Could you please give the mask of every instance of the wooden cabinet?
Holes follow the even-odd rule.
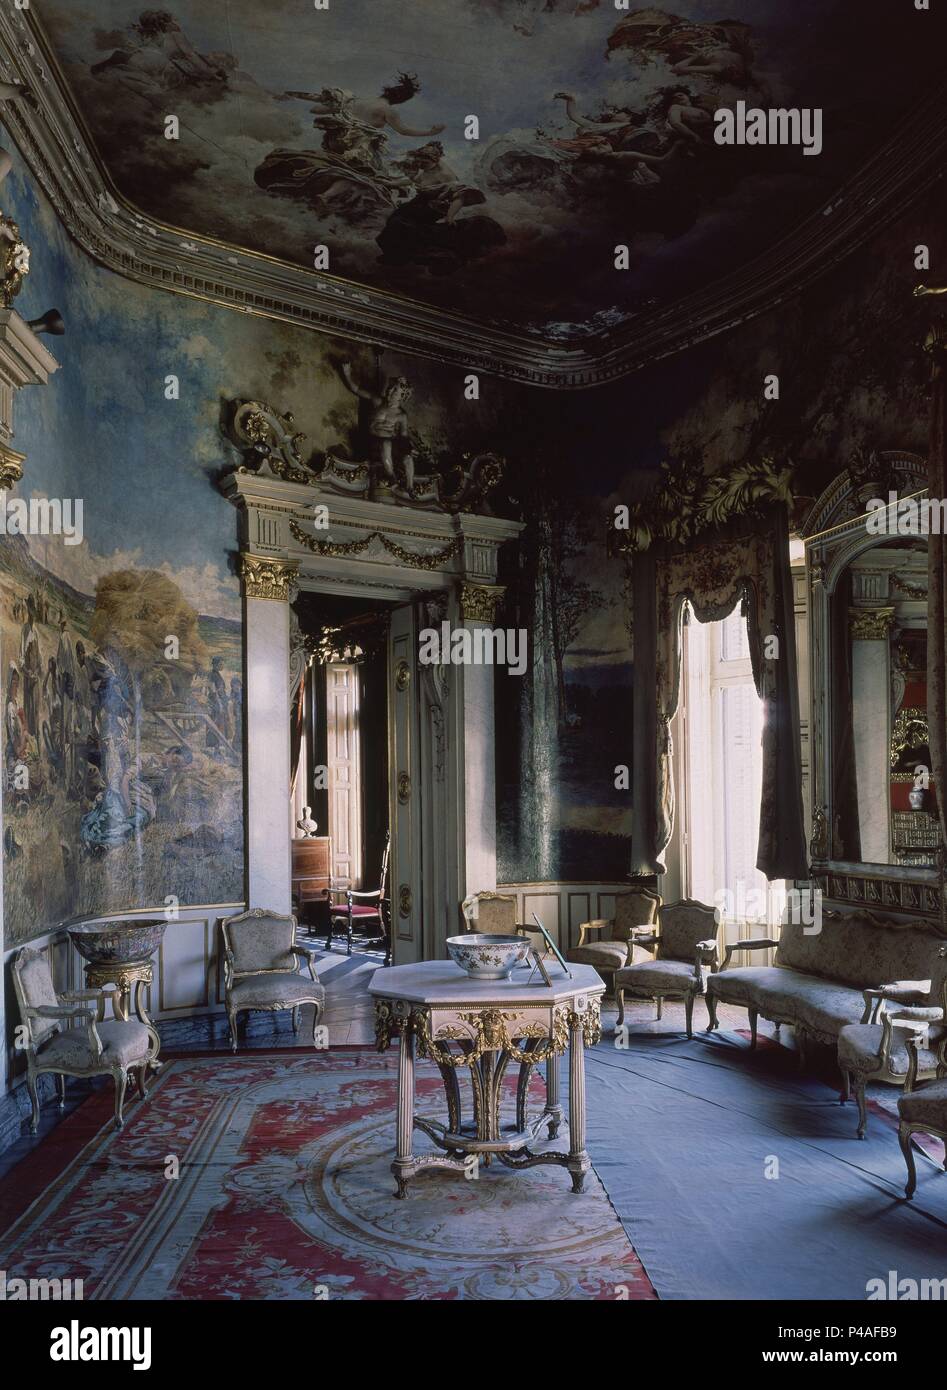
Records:
[[[309,903],[320,901],[327,902],[331,871],[331,838],[327,836],[292,840],[292,891],[294,903],[301,908]]]

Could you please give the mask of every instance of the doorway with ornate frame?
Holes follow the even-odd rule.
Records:
[[[393,961],[398,964],[443,956],[445,938],[461,928],[460,904],[468,892],[496,887],[496,835],[493,666],[424,664],[418,661],[418,633],[448,622],[453,630],[492,627],[503,589],[497,583],[498,548],[519,534],[521,523],[404,500],[379,500],[339,490],[332,481],[294,469],[275,470],[266,460],[226,475],[220,488],[240,513],[239,569],[244,603],[247,893],[249,906],[288,912],[291,907],[291,755],[288,714],[292,700],[294,654],[290,606],[297,593],[352,599],[388,609],[387,660],[391,928]]]

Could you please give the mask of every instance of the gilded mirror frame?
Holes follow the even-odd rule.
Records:
[[[867,532],[868,499],[888,497],[895,490],[900,500],[926,497],[927,464],[919,455],[902,451],[888,451],[857,457],[848,469],[839,474],[812,505],[800,532],[805,545],[810,695],[809,718],[809,782],[811,878],[828,899],[887,912],[903,912],[940,921],[943,846],[936,852],[934,865],[853,861],[842,858],[836,832],[839,812],[833,801],[832,734],[832,701],[830,647],[833,596],[846,569],[863,554],[878,546],[878,535]]]

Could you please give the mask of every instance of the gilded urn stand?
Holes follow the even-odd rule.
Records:
[[[581,1193],[591,1162],[585,1146],[586,1119],[584,1049],[600,1039],[600,999],[605,986],[592,966],[572,966],[573,978],[545,984],[526,983],[527,972],[514,972],[520,979],[474,980],[452,962],[434,961],[377,970],[368,988],[375,999],[377,1046],[383,1052],[396,1034],[399,1038],[396,1156],[392,1165],[399,1198],[405,1198],[408,1181],[426,1169],[451,1169],[470,1179],[495,1160],[514,1170],[548,1163],[568,1169],[574,1193]],[[418,1055],[435,1063],[443,1079],[448,1119],[444,1124],[415,1113],[415,1062]],[[559,1058],[569,1049],[569,1149],[533,1151],[530,1146],[545,1133],[549,1140],[556,1139],[564,1115],[559,1100]],[[529,1086],[535,1066],[545,1064],[546,1101],[539,1114],[528,1114]],[[513,1119],[503,1117],[503,1078],[511,1061],[519,1065]],[[472,1099],[472,1118],[465,1120],[460,1076],[467,1069]],[[414,1154],[413,1131],[425,1134],[441,1152]]]

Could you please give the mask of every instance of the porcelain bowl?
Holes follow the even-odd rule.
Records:
[[[105,966],[115,966],[138,963],[150,959],[162,940],[168,922],[163,919],[133,919],[103,923],[95,923],[69,928],[69,935],[78,953],[90,963]]]
[[[527,937],[515,935],[466,933],[462,935],[447,938],[446,945],[452,960],[473,979],[494,980],[508,978],[515,967],[526,959],[530,944]]]

